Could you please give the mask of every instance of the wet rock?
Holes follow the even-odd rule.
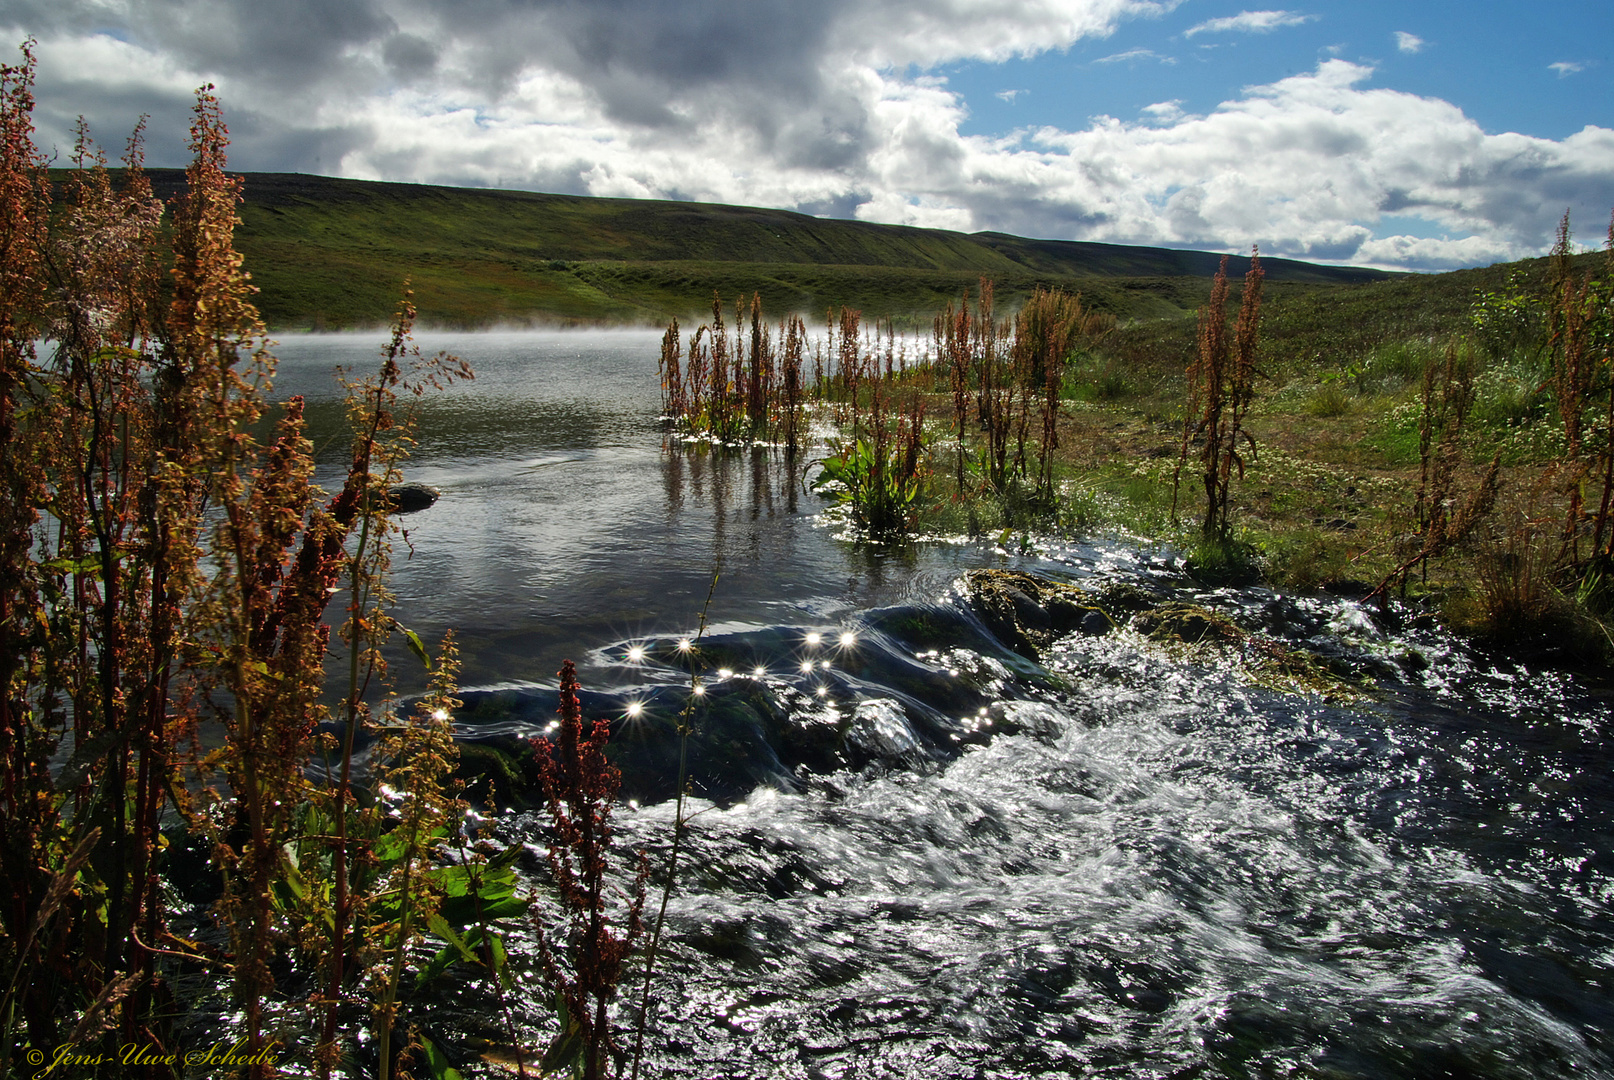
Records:
[[[1174,642],[1190,645],[1207,644],[1237,644],[1243,642],[1249,635],[1225,616],[1196,605],[1179,602],[1168,602],[1133,616],[1131,627],[1152,640]]]
[[[1359,691],[1355,683],[1372,676],[1356,662],[1343,662],[1341,657],[1321,655],[1309,648],[1295,647],[1262,633],[1253,633],[1236,624],[1228,616],[1191,603],[1169,602],[1134,616],[1130,627],[1154,641],[1198,650],[1209,649],[1233,657],[1255,683],[1288,693],[1316,693],[1335,698],[1356,696]]]
[[[856,755],[892,764],[916,764],[927,756],[900,703],[890,697],[859,702],[844,734],[849,749],[855,751]]]
[[[1022,734],[1050,743],[1066,731],[1066,721],[1059,711],[1045,703],[1026,701],[1002,703],[994,712],[993,719],[999,731],[1005,734]]]
[[[531,742],[514,736],[495,736],[479,741],[460,741],[456,776],[464,782],[463,794],[466,799],[478,806],[494,806],[504,809],[526,809],[542,804],[543,794]]]
[[[224,894],[225,880],[213,861],[214,842],[182,827],[176,826],[162,830],[167,842],[159,857],[161,868],[167,879],[186,902],[197,907],[210,906]]]
[[[685,935],[684,940],[690,945],[709,955],[747,967],[756,967],[762,964],[767,954],[760,946],[753,932],[753,927],[744,919],[723,920],[719,918],[703,928]]]
[[[964,576],[970,603],[988,629],[1018,654],[1034,661],[1057,639],[1078,630],[1090,633],[1099,625],[1092,617],[1098,615],[1108,626],[1110,618],[1085,591],[1074,585],[1041,578],[1020,571],[985,569],[970,572]]]
[[[388,490],[388,498],[392,511],[401,514],[417,512],[431,507],[441,496],[440,490],[428,485],[413,482],[391,486]]]
[[[1162,594],[1129,582],[1109,582],[1099,589],[1095,597],[1096,603],[1106,612],[1115,618],[1120,619],[1154,607],[1165,601],[1166,597]]]

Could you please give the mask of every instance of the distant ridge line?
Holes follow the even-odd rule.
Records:
[[[251,206],[279,210],[314,203],[337,205],[392,200],[435,199],[452,192],[457,198],[531,212],[558,207],[594,207],[622,227],[643,233],[647,242],[631,261],[705,260],[752,263],[777,261],[799,264],[896,266],[917,269],[976,269],[913,252],[904,240],[923,237],[982,248],[980,272],[1012,269],[1075,276],[1213,276],[1223,255],[1206,251],[1082,241],[1027,238],[991,230],[975,233],[813,216],[796,211],[725,204],[571,195],[496,188],[452,187],[405,182],[360,180],[295,173],[243,173],[245,200]],[[1363,283],[1395,276],[1385,271],[1262,257],[1268,280],[1326,283]],[[771,226],[798,229],[806,240],[788,259],[757,257],[749,230]],[[699,225],[735,242],[725,248],[710,242],[699,254],[687,249],[667,250],[662,239],[671,227]],[[842,233],[887,238],[887,253],[909,256],[897,261],[875,258],[876,251],[847,251],[847,245],[833,242]],[[164,199],[184,189],[183,169],[148,169],[155,191]],[[616,251],[592,251],[587,244],[576,243],[558,258],[612,258]],[[1231,255],[1228,272],[1242,275],[1248,266],[1248,256]],[[1003,267],[993,254],[1012,265]]]
[[[1082,293],[1089,306],[1127,321],[1189,317],[1209,293],[1205,283],[1222,259],[1218,253],[953,231],[829,218],[769,208],[358,180],[304,174],[247,172],[236,243],[258,292],[255,301],[271,329],[296,331],[386,326],[408,281],[424,325],[470,328],[504,325],[654,325],[709,318],[715,293],[728,305],[757,293],[771,321],[792,313],[816,320],[842,305],[917,328],[986,279],[994,282],[999,314],[1009,314],[1039,287]],[[1398,276],[1381,271],[1263,258],[1269,282],[1285,288],[1354,287]],[[153,190],[166,200],[185,188],[182,169],[149,169]],[[1229,274],[1243,276],[1247,255],[1229,259]]]

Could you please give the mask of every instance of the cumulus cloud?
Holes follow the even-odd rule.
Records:
[[[1599,218],[1614,199],[1614,130],[1592,127],[1560,141],[1488,134],[1451,103],[1371,86],[1372,69],[1335,58],[1307,73],[1253,88],[1203,114],[1187,114],[1178,100],[1144,106],[1135,122],[1100,116],[1079,131],[1048,127],[995,137],[963,134],[967,105],[934,70],[937,64],[1033,54],[1107,36],[1125,21],[1162,15],[1171,0],[755,0],[741,7],[715,0],[204,0],[12,0],[0,22],[40,38],[40,140],[70,147],[73,117],[82,112],[114,146],[140,113],[152,113],[153,164],[181,164],[191,88],[217,81],[234,139],[235,169],[305,171],[378,179],[775,206],[868,220],[1059,238],[1240,250],[1255,242],[1271,255],[1434,269],[1540,252],[1565,206]],[[1196,32],[1270,29],[1310,18],[1287,12],[1250,12],[1198,26]],[[1447,238],[1380,236],[1383,216],[1422,218]],[[1105,58],[1165,61],[1146,49]]]
[[[1584,65],[1578,62],[1562,61],[1553,63],[1548,65],[1549,70],[1555,71],[1561,79],[1571,74],[1578,73],[1584,69]]]
[[[1403,31],[1396,31],[1394,36],[1398,50],[1403,53],[1410,54],[1415,54],[1421,51],[1426,43],[1423,39],[1409,32]]]
[[[1142,111],[1150,116],[1155,122],[1168,123],[1180,120],[1184,115],[1181,98],[1168,101],[1155,103],[1145,106]]]
[[[1313,20],[1316,16],[1286,11],[1245,11],[1233,16],[1212,19],[1195,25],[1184,32],[1184,37],[1191,37],[1204,33],[1240,32],[1245,33],[1265,33],[1279,28],[1303,24]]]

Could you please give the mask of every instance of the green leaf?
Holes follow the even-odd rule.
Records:
[[[416,992],[421,991],[442,974],[453,964],[458,955],[456,949],[452,946],[444,946],[434,956],[417,974],[415,985]]]
[[[435,868],[430,871],[429,876],[443,891],[445,897],[453,898],[470,896],[473,890],[485,900],[505,896],[514,892],[519,880],[507,868],[492,872],[489,867],[448,866]]]
[[[428,918],[428,927],[431,933],[457,950],[466,961],[478,964],[479,958],[471,952],[466,942],[444,918],[440,913],[434,912]]]
[[[79,560],[63,556],[39,564],[41,570],[51,573],[65,573],[100,578],[102,570],[102,559],[100,553],[92,553]]]
[[[507,953],[504,945],[502,935],[490,935],[488,943],[489,949],[492,955],[493,965],[501,984],[507,992],[513,992],[515,988],[514,976],[509,967]]]
[[[508,956],[501,935],[485,931],[480,927],[474,927],[454,944],[443,946],[418,973],[415,984],[417,992],[424,989],[459,959],[478,967],[484,966],[485,960],[482,950],[484,945],[491,958],[494,970],[507,990],[514,989],[514,979],[508,965]]]
[[[309,899],[309,889],[300,869],[295,851],[288,844],[282,847],[282,867],[285,882],[299,902],[306,903]]]
[[[485,869],[488,874],[497,874],[502,875],[509,873],[508,869],[521,855],[525,849],[520,843],[510,845],[486,863]],[[513,873],[509,875],[513,878]]]
[[[476,922],[480,918],[487,921],[524,916],[529,906],[527,898],[510,895],[493,899],[483,898],[479,909],[475,897],[467,896],[446,898],[441,907],[444,917],[455,923],[466,925]]]
[[[420,1035],[421,1048],[425,1057],[427,1067],[433,1080],[463,1080],[462,1074],[451,1066],[439,1048],[427,1037]]]
[[[579,1061],[583,1054],[586,1046],[581,1027],[563,1016],[563,1027],[542,1057],[539,1068],[546,1073],[556,1073],[571,1070],[574,1064]]]
[[[399,627],[411,652],[421,661],[426,670],[431,670],[432,666],[429,655],[420,637],[413,631],[400,625]]]
[[[403,828],[394,828],[375,841],[372,847],[372,855],[383,869],[407,857],[410,846],[410,838],[408,830]]]

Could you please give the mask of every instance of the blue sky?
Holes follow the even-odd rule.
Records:
[[[1614,3],[1332,2],[1276,7],[1182,0],[0,0],[0,29],[39,40],[39,142],[64,149],[78,114],[115,150],[141,113],[151,114],[151,163],[183,164],[187,108],[197,84],[216,82],[233,131],[233,166],[393,180],[786,207],[828,216],[1030,236],[1238,251],[1393,268],[1439,270],[1540,254],[1567,207],[1582,243],[1600,244],[1614,199]]]
[[[998,63],[966,61],[939,69],[969,104],[970,118],[961,131],[985,135],[1027,126],[1083,126],[1091,116],[1138,117],[1149,104],[1178,100],[1185,112],[1208,112],[1246,87],[1304,73],[1326,59],[1339,58],[1375,68],[1375,84],[1455,103],[1488,133],[1515,132],[1558,140],[1591,124],[1614,126],[1614,3],[1555,3],[1533,7],[1501,3],[1396,3],[1362,0],[1276,10],[1285,15],[1267,30],[1195,28],[1250,8],[1186,3],[1159,18],[1126,20],[1110,37],[1082,40],[1068,48]]]

